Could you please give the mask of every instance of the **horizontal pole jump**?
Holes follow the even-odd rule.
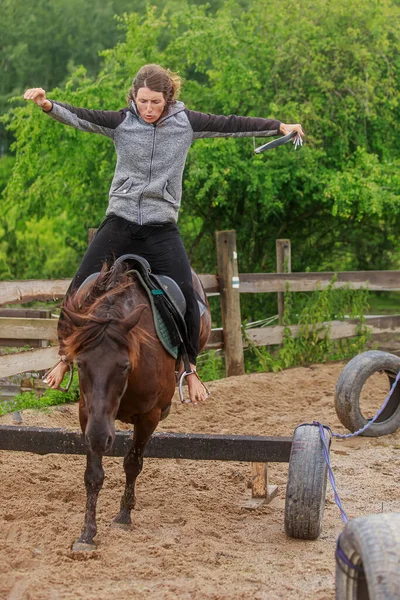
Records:
[[[289,462],[292,438],[284,437],[202,434],[162,433],[154,434],[145,448],[144,457],[155,458],[252,462]],[[80,432],[56,428],[8,426],[0,426],[0,450],[30,452],[40,454],[86,454],[86,450],[83,437]],[[132,437],[132,431],[117,431],[114,444],[107,456],[125,456],[130,448]]]

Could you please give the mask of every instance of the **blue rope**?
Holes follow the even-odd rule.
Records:
[[[354,579],[358,580],[362,578],[365,579],[364,569],[362,564],[360,565],[356,565],[350,560],[342,549],[340,545],[341,533],[337,541],[336,549],[335,553],[336,561],[339,567],[350,579]],[[357,575],[356,577],[349,574],[343,567],[342,563],[344,563],[350,570],[354,570]]]
[[[345,524],[347,524],[349,519],[342,506],[340,498],[337,491],[335,479],[330,463],[329,450],[327,446],[323,429],[324,427],[330,431],[332,436],[338,438],[349,438],[354,437],[362,433],[371,426],[382,413],[386,407],[400,378],[400,371],[399,371],[389,393],[381,407],[372,419],[368,421],[366,425],[354,433],[348,434],[343,434],[333,433],[329,427],[323,425],[317,421],[313,421],[313,425],[318,426],[319,427],[320,437],[323,445],[325,461],[327,464],[330,482],[334,493],[334,499],[341,513],[342,518]]]
[[[342,506],[340,498],[337,491],[335,479],[331,466],[330,461],[329,454],[329,450],[327,446],[323,429],[324,426],[320,423],[314,420],[313,424],[319,427],[320,436],[322,441],[324,453],[325,461],[327,465],[328,469],[329,477],[330,481],[334,494],[334,498],[336,503],[339,508],[343,520],[346,525],[349,519]]]

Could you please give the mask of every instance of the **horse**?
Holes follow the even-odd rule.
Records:
[[[97,532],[96,517],[96,508],[98,496],[103,484],[104,474],[102,458],[112,447],[115,437],[115,418],[134,425],[132,444],[124,460],[126,482],[120,505],[120,511],[114,519],[112,525],[129,529],[131,525],[131,512],[135,504],[135,482],[143,467],[143,455],[146,444],[160,421],[168,415],[176,385],[176,370],[178,363],[164,348],[157,336],[148,295],[136,276],[128,272],[125,264],[116,264],[110,268],[105,265],[96,279],[73,294],[64,304],[63,336],[67,358],[77,364],[80,390],[79,419],[87,450],[87,460],[84,478],[87,496],[84,526],[80,536],[73,545],[73,551],[92,550],[96,548],[94,538]],[[192,271],[193,287],[207,308],[201,318],[200,341],[200,350],[204,348],[211,331],[211,320],[210,309],[204,289],[197,275]]]

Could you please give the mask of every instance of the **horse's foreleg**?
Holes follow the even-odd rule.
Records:
[[[73,546],[73,550],[77,551],[86,550],[94,550],[96,547],[93,540],[97,532],[96,517],[96,508],[98,496],[104,480],[104,471],[102,465],[102,455],[88,451],[87,454],[87,464],[84,478],[87,495],[86,508],[84,527],[80,536]]]
[[[158,424],[161,414],[161,410],[157,409],[149,414],[139,418],[135,424],[132,447],[124,460],[124,468],[126,476],[126,484],[124,493],[121,500],[120,511],[118,515],[114,518],[113,523],[123,527],[129,527],[131,524],[131,511],[134,507],[135,503],[135,482],[143,467],[143,455],[145,446]]]

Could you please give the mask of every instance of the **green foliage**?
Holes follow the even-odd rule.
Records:
[[[293,293],[288,290],[285,294],[285,308],[283,322],[285,327],[282,345],[271,352],[264,347],[259,347],[249,344],[249,356],[246,360],[246,370],[250,372],[255,370],[264,371],[277,371],[294,366],[338,360],[349,358],[365,350],[365,346],[369,336],[365,323],[364,315],[368,308],[368,290],[353,290],[349,287],[334,289],[334,278],[325,289],[318,290],[310,294],[303,294]],[[330,339],[331,330],[330,321],[339,320],[343,321],[345,318],[358,319],[357,336],[336,340]],[[294,337],[289,325],[299,325],[298,337]]]
[[[208,381],[221,379],[225,377],[225,362],[223,356],[219,353],[214,350],[210,350],[204,352],[199,355],[197,364],[199,373],[203,381]]]
[[[22,346],[18,347],[12,346],[5,346],[1,347],[1,350],[0,355],[12,354],[17,353],[24,351],[28,351],[32,349],[31,348],[29,344]]]
[[[250,10],[236,18],[232,18],[233,3],[226,3],[213,22],[200,14],[192,16],[192,26],[167,49],[177,66],[183,53],[189,62],[184,71],[187,79],[185,98],[189,106],[203,111],[273,116],[288,122],[301,121],[308,136],[306,146],[296,154],[287,147],[264,155],[252,157],[253,145],[250,140],[208,141],[195,144],[190,155],[183,218],[192,213],[201,214],[210,235],[214,229],[237,228],[239,249],[246,248],[241,258],[241,270],[275,270],[273,246],[276,237],[291,237],[296,251],[295,270],[321,268],[321,262],[338,263],[344,251],[353,250],[366,232],[387,265],[390,258],[386,252],[388,228],[392,232],[391,249],[395,245],[394,233],[399,222],[398,202],[387,202],[378,210],[384,174],[396,170],[399,148],[395,141],[398,129],[398,85],[397,80],[399,37],[395,22],[400,10],[391,3],[378,6],[375,2],[351,3],[337,0],[333,2],[302,2],[301,6],[288,2],[253,3]],[[360,216],[354,195],[350,200],[357,218],[356,224],[347,211],[341,210],[341,195],[346,193],[341,184],[334,190],[338,170],[352,168],[359,180],[365,176],[365,163],[376,161],[381,164],[374,176],[378,183],[371,190]],[[391,200],[399,198],[400,190],[397,179],[391,182]],[[352,158],[358,147],[365,148],[363,165]],[[360,268],[355,259],[351,268]],[[204,249],[209,240],[204,236]]]
[[[3,155],[0,159],[0,193],[3,191],[7,184],[8,179],[11,177],[15,161],[14,157],[7,155]]]
[[[399,314],[400,298],[400,292],[376,292],[370,293],[369,302],[369,314],[373,315],[392,314]]]
[[[7,223],[7,220],[3,213],[0,222],[0,279],[8,279],[12,278],[12,270],[10,263],[9,243],[10,239]],[[8,155],[3,155],[0,159],[0,195],[1,195],[6,186],[8,181],[11,177],[15,162],[15,158]]]
[[[0,84],[0,112],[4,111],[7,100],[10,96],[23,93],[25,88],[39,85],[49,89],[61,84],[76,65],[84,64],[90,73],[94,75],[100,67],[102,59],[98,52],[112,46],[122,39],[123,33],[118,29],[114,14],[122,14],[126,11],[144,10],[144,0],[92,0],[86,3],[79,0],[2,0],[2,17],[0,23],[0,60],[2,68],[2,76]]]
[[[70,389],[67,393],[52,389],[48,389],[39,397],[34,391],[24,392],[15,396],[11,401],[0,403],[0,416],[11,412],[30,409],[42,409],[51,406],[77,402],[79,399],[79,390],[78,375],[75,373]],[[65,377],[63,384],[66,385],[66,379]]]
[[[304,147],[296,152],[289,146],[255,156],[253,139],[203,140],[194,143],[187,162],[180,226],[194,266],[201,272],[215,272],[214,230],[237,229],[240,271],[245,272],[275,271],[275,238],[288,237],[293,241],[293,270],[345,270],[389,268],[399,262],[397,232],[400,224],[399,123],[398,91],[400,44],[398,24],[400,9],[394,1],[358,0],[349,4],[346,0],[294,3],[288,0],[268,0],[264,2],[248,2],[247,11],[234,1],[225,1],[214,15],[208,8],[192,4],[167,2],[158,8],[148,7],[144,18],[132,13],[119,18],[120,41],[100,54],[104,63],[97,69],[91,65],[72,69],[68,82],[49,92],[50,97],[88,108],[117,109],[125,105],[125,97],[133,75],[142,64],[155,61],[180,72],[184,80],[182,99],[189,108],[206,112],[274,117],[286,122],[301,122],[308,136]],[[13,149],[16,155],[13,173],[3,196],[4,222],[0,250],[6,258],[2,267],[0,255],[0,276],[34,277],[39,270],[37,229],[44,241],[43,277],[72,276],[85,249],[88,226],[98,226],[104,214],[115,162],[114,149],[110,140],[70,129],[47,118],[37,107],[26,105],[14,107],[4,119],[16,140]],[[245,317],[251,319],[273,312],[273,298],[266,303],[254,296],[243,303]],[[38,74],[35,85],[47,84]],[[22,253],[24,261],[15,260]]]
[[[15,240],[19,250],[18,254],[10,258],[9,265],[11,269],[18,269],[20,276],[24,279],[33,278],[37,279],[62,278],[66,270],[73,271],[75,266],[75,260],[76,256],[73,248],[64,245],[64,230],[67,214],[62,214],[52,218],[44,216],[40,219],[33,217],[26,221],[24,230],[19,229],[15,230]]]

